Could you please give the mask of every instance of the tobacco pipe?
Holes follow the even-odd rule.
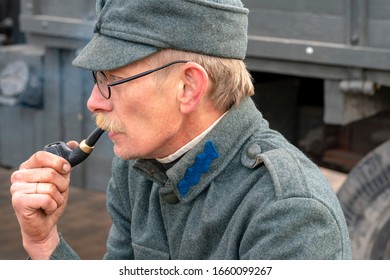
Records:
[[[92,152],[96,143],[100,137],[105,131],[100,128],[96,128],[93,132],[74,149],[70,149],[65,143],[61,141],[55,142],[49,144],[44,147],[44,151],[46,151],[62,157],[68,161],[71,165],[73,167],[77,165],[86,159]]]

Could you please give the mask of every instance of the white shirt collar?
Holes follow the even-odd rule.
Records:
[[[222,116],[215,121],[215,122],[199,135],[174,153],[166,157],[162,158],[157,158],[156,160],[164,164],[170,163],[174,161],[179,158],[190,150],[198,144],[207,134],[209,132],[215,127],[227,112],[225,112]]]

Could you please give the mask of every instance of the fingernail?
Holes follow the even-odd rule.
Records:
[[[71,168],[70,164],[66,163],[63,165],[63,171],[65,172],[69,172]]]

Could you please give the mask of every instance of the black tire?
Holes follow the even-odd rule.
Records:
[[[353,259],[390,259],[390,139],[364,157],[350,172],[347,179],[338,192],[338,196],[345,215],[349,230],[351,242]]]

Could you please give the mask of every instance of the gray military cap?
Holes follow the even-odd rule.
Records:
[[[90,70],[112,70],[136,61],[163,49],[169,48],[194,52],[219,57],[241,59],[245,58],[247,46],[248,9],[244,8],[241,0],[97,0],[96,6],[98,15],[94,32],[96,33],[92,39],[79,54],[73,62],[75,66]]]

